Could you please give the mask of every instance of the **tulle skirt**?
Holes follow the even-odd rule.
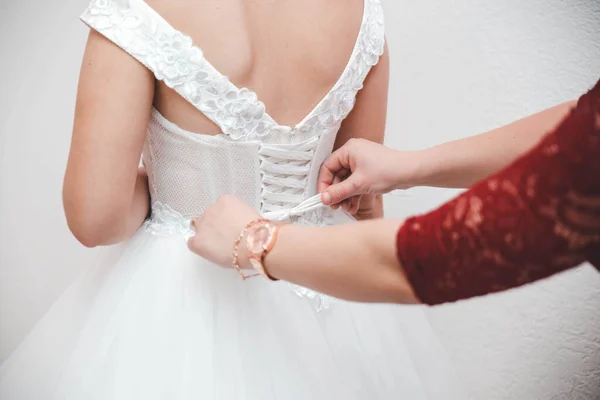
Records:
[[[0,369],[0,399],[5,400],[115,400],[202,399],[251,400],[388,399],[451,399],[457,397],[456,380],[444,350],[437,341],[420,307],[358,304],[319,297],[283,282],[272,282],[257,278],[242,282],[234,271],[217,267],[188,251],[183,235],[160,237],[141,229],[127,244],[116,262],[90,268],[67,290]]]

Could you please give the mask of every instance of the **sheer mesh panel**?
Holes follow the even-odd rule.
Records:
[[[182,130],[154,111],[148,129],[148,134],[144,154],[144,162],[148,171],[152,201],[166,204],[183,215],[189,217],[201,214],[223,194],[235,194],[257,208],[260,204],[260,177],[258,152],[260,143],[252,142],[234,142],[222,135],[212,136],[193,134]]]

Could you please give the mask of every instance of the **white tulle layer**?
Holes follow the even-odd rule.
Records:
[[[216,267],[189,252],[182,236],[157,237],[141,229],[127,245],[116,263],[98,266],[89,270],[62,296],[1,368],[0,395],[1,400],[47,400],[222,399],[283,400],[354,399],[450,399],[455,397],[454,377],[445,353],[436,340],[421,308],[366,305],[336,301],[323,311],[316,312],[314,302],[301,298],[284,283],[273,283],[260,279],[242,282],[234,272]]]

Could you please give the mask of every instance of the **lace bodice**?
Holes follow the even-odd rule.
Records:
[[[152,71],[158,80],[162,80],[221,128],[222,134],[213,136],[185,132],[153,110],[143,154],[144,162],[148,171],[152,202],[154,227],[158,228],[177,216],[189,217],[200,214],[222,194],[235,194],[267,214],[295,207],[316,193],[316,183],[319,166],[331,151],[340,124],[354,106],[355,97],[371,67],[377,63],[384,47],[383,13],[379,0],[365,0],[362,24],[352,53],[346,67],[336,83],[312,111],[295,126],[280,126],[265,110],[265,106],[250,89],[237,87],[211,65],[200,48],[193,44],[191,38],[176,30],[142,0],[93,0],[81,17],[83,21],[119,46]]]

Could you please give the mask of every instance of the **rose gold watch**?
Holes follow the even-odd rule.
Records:
[[[279,225],[267,220],[259,220],[251,223],[246,229],[245,242],[250,263],[257,273],[273,281],[278,280],[270,276],[264,265],[264,259],[274,246],[276,242],[279,229]]]

